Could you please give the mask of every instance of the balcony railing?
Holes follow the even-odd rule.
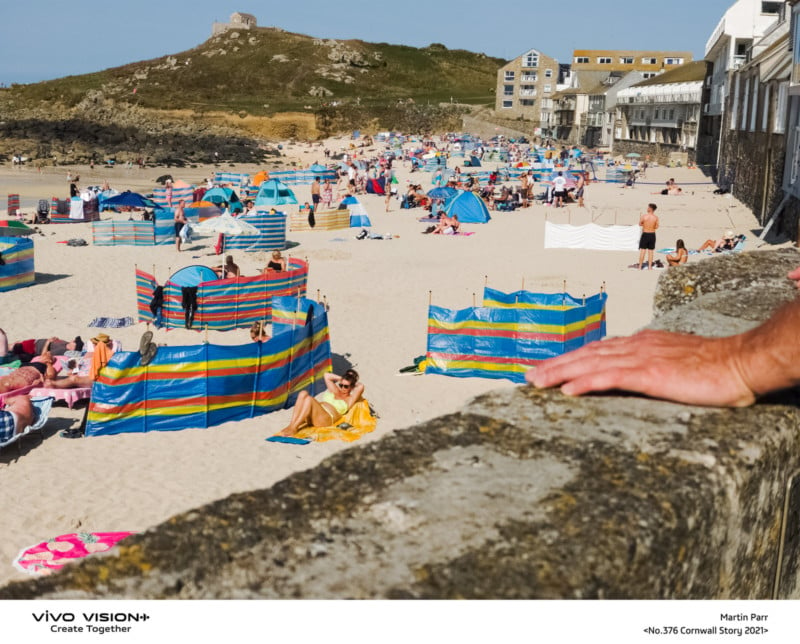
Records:
[[[537,93],[535,89],[521,89],[519,93],[520,97],[534,97],[538,94]]]
[[[537,75],[522,74],[521,78],[521,82],[533,82],[533,83],[537,82]]]

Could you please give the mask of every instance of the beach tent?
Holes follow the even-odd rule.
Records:
[[[215,187],[205,192],[202,200],[211,202],[218,205],[225,201],[228,205],[230,212],[243,212],[243,206],[236,193],[233,189],[225,187]]]
[[[125,192],[103,200],[103,205],[112,207],[123,206],[141,208],[155,208],[156,204],[151,200],[138,193],[126,191]]]
[[[314,173],[323,173],[328,172],[328,168],[326,166],[319,164],[315,163],[310,166],[309,170]]]
[[[298,204],[298,201],[293,191],[283,183],[277,179],[271,179],[262,183],[256,196],[254,204],[258,207],[268,207],[285,205]]]
[[[214,270],[208,267],[200,265],[193,265],[181,269],[176,272],[169,278],[168,282],[180,287],[190,287],[197,286],[202,283],[206,282],[219,280],[218,276]]]
[[[483,200],[472,192],[466,191],[459,191],[461,192],[446,203],[445,210],[446,215],[450,217],[457,215],[460,223],[487,223],[491,218],[490,214],[486,205]]]
[[[469,167],[481,167],[482,165],[480,159],[476,156],[472,155],[466,160],[465,164]]]
[[[379,179],[368,179],[366,182],[366,192],[370,194],[385,195],[385,181],[384,177]]]
[[[359,227],[357,228],[371,227],[371,223],[366,210],[363,205],[357,199],[353,198],[353,202],[346,204],[350,214],[350,227]]]

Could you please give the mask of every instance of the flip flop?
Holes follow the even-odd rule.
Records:
[[[140,340],[139,349],[139,353],[143,356],[152,342],[153,336],[153,332],[147,329],[143,334]]]
[[[305,445],[310,443],[312,441],[310,439],[306,439],[294,437],[274,435],[265,439],[268,442],[272,442],[288,444]]]
[[[143,366],[148,366],[152,361],[157,353],[158,348],[156,344],[151,342],[147,346],[141,356],[140,364]]]

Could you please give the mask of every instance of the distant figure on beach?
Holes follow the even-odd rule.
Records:
[[[563,202],[566,195],[566,180],[563,176],[563,172],[559,171],[557,175],[553,180],[555,207],[560,207],[564,205]]]
[[[264,321],[256,321],[251,325],[249,333],[250,333],[250,337],[253,342],[264,342],[268,340],[270,336],[266,333]]]
[[[177,207],[174,212],[174,228],[176,248],[179,253],[181,250],[181,232],[188,221],[185,214],[185,200],[181,199]]]
[[[649,330],[629,336],[593,342],[575,351],[544,361],[524,375],[527,381],[539,388],[559,386],[563,394],[576,396],[592,392],[616,390],[635,392],[654,398],[688,404],[722,407],[740,407],[752,405],[759,396],[800,385],[800,349],[797,342],[797,330],[800,326],[800,299],[796,299],[777,310],[770,318],[757,327],[741,334],[727,337],[706,337],[688,334]],[[800,287],[800,267],[786,275]]]
[[[215,268],[214,269],[220,279],[230,279],[240,277],[241,273],[239,266],[233,261],[233,257],[231,255],[227,255],[224,264]]]
[[[683,239],[678,239],[676,242],[676,248],[674,253],[666,255],[666,260],[669,266],[675,266],[686,263],[688,260],[688,251],[685,246]]]
[[[577,204],[580,208],[584,206],[584,200],[585,186],[588,180],[589,176],[588,171],[581,171],[578,175],[578,179],[576,185],[575,197],[577,198]]]
[[[744,239],[744,235],[735,235],[732,230],[727,230],[721,239],[717,240],[707,239],[697,251],[711,250],[715,252],[721,252],[734,249],[738,243]]]
[[[28,395],[20,395],[7,398],[5,402],[5,406],[0,412],[0,443],[4,443],[10,440],[17,434],[22,432],[34,422],[34,410]]]
[[[312,203],[315,209],[318,207],[321,200],[321,190],[320,177],[317,175],[311,185],[311,191]]]
[[[360,398],[364,390],[364,384],[358,384],[359,376],[355,370],[349,368],[342,377],[332,373],[324,374],[326,390],[315,399],[305,390],[300,392],[295,403],[292,417],[288,425],[280,431],[278,435],[291,436],[304,427],[323,427],[334,426],[341,418]]]
[[[263,272],[264,273],[275,271],[281,272],[287,270],[287,263],[280,250],[273,250],[272,253],[271,259],[268,263]]]
[[[333,199],[333,187],[329,179],[325,179],[321,191],[321,201],[323,208],[330,210]]]
[[[653,258],[656,241],[656,231],[659,225],[659,220],[655,212],[657,208],[656,204],[650,203],[645,214],[640,215],[639,225],[642,229],[639,245],[639,260],[636,267],[640,269],[644,267],[645,254],[647,254],[648,264],[648,269],[652,271],[653,265]]]

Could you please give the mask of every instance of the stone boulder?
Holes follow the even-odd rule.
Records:
[[[798,598],[799,490],[792,477],[800,466],[800,419],[795,392],[784,392],[745,410],[700,408],[619,395],[567,398],[557,392],[523,387],[480,396],[461,411],[336,454],[311,470],[292,475],[271,488],[238,494],[186,513],[127,540],[110,553],[94,557],[50,577],[0,588],[0,598],[647,598]],[[656,298],[656,326],[708,333],[754,325],[796,292],[784,274],[799,263],[800,253],[790,250],[715,258],[663,273]]]

